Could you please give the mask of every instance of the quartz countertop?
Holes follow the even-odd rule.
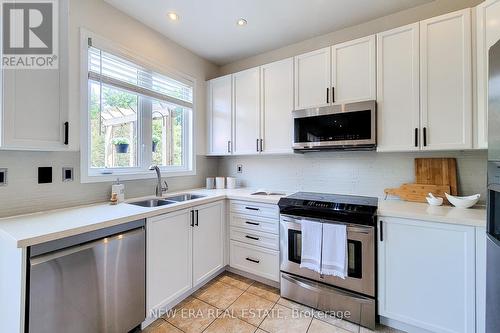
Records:
[[[378,217],[391,217],[413,219],[444,223],[461,225],[465,225],[477,227],[486,227],[486,210],[484,206],[478,206],[467,209],[463,209],[450,206],[431,206],[425,203],[418,203],[393,200],[380,200],[378,206]]]
[[[192,193],[204,195],[206,197],[159,207],[142,207],[129,204],[131,202],[154,198],[154,196],[128,199],[123,203],[112,205],[105,203],[74,207],[3,218],[0,219],[0,231],[3,235],[2,239],[7,239],[20,248],[26,247],[83,233],[132,221],[151,217],[225,199],[241,200],[272,204],[276,204],[282,196],[276,195],[250,195],[255,190],[243,189],[236,189],[212,190],[201,189],[187,190],[169,193],[165,197],[183,193]]]

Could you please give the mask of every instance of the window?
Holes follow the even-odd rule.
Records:
[[[83,130],[87,135],[86,144],[82,142],[82,181],[103,181],[118,178],[125,179],[144,178],[154,176],[148,169],[151,164],[160,165],[162,172],[176,174],[192,174],[193,168],[192,128],[193,108],[193,81],[182,78],[174,78],[160,73],[149,66],[122,51],[97,37],[82,33],[82,40],[87,41],[84,56],[85,74],[85,83],[88,87],[85,99],[85,116]]]

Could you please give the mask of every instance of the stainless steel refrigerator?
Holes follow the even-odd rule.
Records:
[[[495,333],[500,332],[500,40],[489,49],[489,83],[488,88],[489,92],[488,105],[488,206],[487,239],[487,270],[486,293],[486,333]]]

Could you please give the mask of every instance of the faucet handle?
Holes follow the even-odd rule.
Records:
[[[164,187],[162,185],[161,191],[162,189],[162,193],[165,192],[169,191],[168,190],[168,185],[166,181],[163,181]]]

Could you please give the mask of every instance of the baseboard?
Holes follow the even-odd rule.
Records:
[[[409,333],[431,333],[433,332],[412,325],[401,322],[400,321],[381,316],[380,317],[380,323],[386,326],[403,331]]]
[[[280,283],[272,280],[255,275],[232,267],[228,266],[226,266],[226,270],[233,273],[249,278],[262,283],[279,289],[280,287]]]

